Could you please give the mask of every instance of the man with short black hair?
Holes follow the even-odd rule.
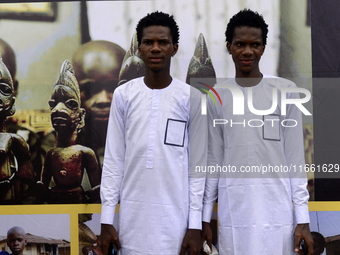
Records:
[[[234,62],[236,74],[234,79],[230,79],[225,82],[228,89],[216,89],[221,97],[223,105],[215,105],[208,101],[208,127],[209,131],[208,144],[208,166],[230,166],[234,171],[212,175],[207,178],[203,210],[203,235],[211,246],[211,232],[209,224],[215,202],[218,196],[218,221],[219,225],[218,246],[220,254],[236,255],[251,254],[269,254],[282,255],[295,254],[299,249],[299,243],[301,239],[305,240],[308,247],[308,255],[313,255],[313,241],[310,234],[309,225],[307,180],[305,172],[301,172],[299,166],[304,171],[304,153],[301,111],[293,104],[286,105],[286,109],[281,109],[280,100],[281,90],[287,89],[286,98],[293,100],[299,98],[299,93],[292,92],[296,87],[295,83],[281,78],[265,75],[260,72],[259,63],[265,50],[268,28],[262,16],[255,12],[245,9],[233,16],[227,26],[226,35],[227,49]],[[243,114],[234,114],[233,103],[234,98],[231,90],[242,93],[249,103],[244,105]],[[225,119],[232,124],[226,125],[215,125],[215,119]],[[257,173],[254,169],[265,170],[264,166],[271,171]],[[294,207],[296,223],[294,245]],[[264,112],[273,109],[273,113],[269,114]],[[286,125],[281,123],[294,122]],[[294,167],[299,171],[294,173]],[[254,112],[261,112],[260,116]],[[285,170],[291,168],[291,172]]]
[[[320,255],[324,252],[325,244],[325,239],[323,235],[321,233],[313,231],[312,233],[311,231],[312,238],[313,236],[314,244],[313,251],[313,255]]]
[[[171,77],[170,72],[171,58],[177,53],[179,33],[178,28],[173,16],[160,12],[154,12],[141,19],[137,26],[138,49],[145,64],[145,76],[130,81],[120,86],[115,90],[110,114],[101,185],[102,215],[101,242],[104,255],[106,254],[110,242],[114,243],[123,255],[161,254],[182,255],[189,249],[191,254],[200,254],[201,246],[201,216],[205,179],[194,175],[194,166],[206,164],[206,137],[202,135],[206,129],[206,123],[200,112],[200,92],[187,84]],[[119,201],[118,235],[113,225],[114,214]]]

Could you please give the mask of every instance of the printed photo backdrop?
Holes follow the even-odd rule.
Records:
[[[307,0],[297,2],[293,0],[223,1],[194,0],[184,1],[177,0],[173,1],[158,0],[156,1],[121,1],[57,2],[53,5],[44,5],[39,7],[21,5],[12,9],[5,3],[0,3],[0,38],[8,43],[16,54],[16,73],[15,78],[18,82],[18,87],[15,104],[17,110],[8,123],[13,125],[8,132],[20,134],[28,142],[34,172],[28,177],[29,181],[20,187],[22,196],[18,196],[18,200],[4,200],[3,204],[30,204],[11,207],[3,205],[2,209],[13,215],[38,213],[47,214],[61,212],[70,215],[71,254],[79,253],[78,236],[78,213],[100,213],[100,205],[97,200],[93,205],[86,204],[91,200],[89,194],[84,194],[87,201],[81,205],[72,204],[68,207],[61,204],[52,205],[53,201],[37,198],[37,193],[47,196],[46,190],[36,188],[35,183],[40,180],[42,168],[47,151],[55,146],[55,135],[51,123],[51,112],[48,104],[62,64],[65,59],[71,60],[79,46],[91,40],[106,40],[117,44],[126,52],[130,50],[135,27],[139,19],[150,12],[158,10],[173,14],[180,28],[179,50],[172,62],[172,76],[185,81],[190,60],[193,56],[198,37],[202,33],[218,79],[234,77],[234,68],[232,60],[226,50],[224,33],[227,24],[232,15],[244,8],[249,8],[262,14],[269,25],[268,43],[260,66],[263,73],[280,76],[290,79],[306,79],[299,86],[312,90],[312,82],[308,82],[312,75],[312,41],[321,38],[335,38],[331,36],[311,36],[311,23],[314,30],[319,24],[312,18],[320,8],[312,6],[312,15],[310,20],[309,4]],[[309,165],[314,163],[314,136],[323,134],[323,124],[318,124],[317,134],[313,130],[313,118],[304,118],[305,149],[306,161]],[[315,202],[311,204],[315,210],[340,210],[337,206]],[[317,189],[314,185],[314,174],[309,174],[309,188],[312,201],[317,193]],[[86,170],[81,184],[85,192],[92,188]],[[320,143],[320,149],[327,147],[328,142]],[[52,177],[48,187],[56,185]],[[318,109],[324,104],[321,99],[317,105]],[[324,12],[332,12],[329,8],[323,6]],[[327,35],[334,35],[337,31],[328,31]],[[336,15],[322,15],[330,19]],[[312,111],[312,100],[307,108]],[[13,173],[8,173],[5,179],[11,177]],[[103,155],[103,147],[97,153]],[[313,51],[324,51],[322,47]],[[337,4],[334,0],[333,11]],[[323,150],[324,156],[328,150]],[[99,166],[101,158],[98,155]],[[85,126],[92,124],[88,121]],[[95,131],[92,135],[96,137]]]
[[[67,214],[33,214],[29,215],[0,215],[1,230],[0,231],[0,250],[12,253],[11,249],[7,244],[7,238],[8,230],[10,234],[18,231],[26,234],[22,237],[26,238],[27,243],[23,248],[23,253],[32,255],[39,254],[57,254],[70,255],[70,216]],[[22,230],[12,229],[18,227]]]

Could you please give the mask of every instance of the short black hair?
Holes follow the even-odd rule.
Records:
[[[241,27],[245,26],[249,27],[260,28],[262,32],[263,45],[266,45],[267,42],[268,26],[265,22],[262,15],[249,9],[245,9],[240,11],[236,14],[230,19],[225,33],[226,39],[227,42],[232,43],[235,28],[237,27]]]
[[[321,233],[317,232],[313,232],[315,231],[311,232],[312,238],[313,236],[314,243],[318,243],[319,246],[323,248],[325,247],[325,239],[324,237]]]
[[[171,33],[172,39],[173,44],[177,44],[179,40],[179,29],[177,24],[173,16],[163,12],[155,11],[157,12],[150,13],[139,21],[136,28],[138,44],[141,44],[141,40],[143,31],[143,29],[147,27],[156,25],[157,26],[162,26],[169,27]]]

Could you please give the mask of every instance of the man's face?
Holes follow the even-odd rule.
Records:
[[[264,53],[265,47],[263,44],[262,33],[261,29],[247,26],[240,27],[236,27],[234,31],[233,39],[231,45],[228,41],[227,46],[228,51],[232,56],[236,70],[236,78],[246,78],[248,77],[253,78],[257,78],[261,76],[259,68],[259,62],[263,53]]]
[[[171,32],[169,27],[161,26],[150,26],[143,29],[143,35],[142,33],[141,43],[138,48],[140,55],[144,62],[146,67],[147,68],[154,72],[159,72],[166,69],[170,68],[171,57],[175,55],[178,49],[178,44],[173,44],[172,39]]]
[[[79,109],[80,109],[78,101],[75,98],[75,92],[67,86],[58,85],[54,87],[51,99],[50,98],[49,104],[52,112],[51,115],[51,120],[53,128],[58,132],[64,129],[75,129],[79,122]]]
[[[109,70],[111,66],[109,63],[107,69],[103,64],[95,63],[88,67],[84,67],[86,73],[82,75],[77,75],[79,85],[81,94],[81,102],[82,106],[86,111],[87,118],[91,116],[91,120],[98,121],[108,121],[113,92],[117,86],[118,82],[119,70],[115,73]]]
[[[24,234],[17,230],[13,230],[7,237],[7,244],[10,249],[11,250],[13,255],[17,255],[22,253],[26,244],[26,242]]]

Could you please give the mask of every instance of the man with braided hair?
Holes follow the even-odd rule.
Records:
[[[80,95],[78,83],[76,79],[72,65],[67,59],[62,65],[58,79],[55,84],[54,89],[49,104],[52,112],[51,117],[52,126],[56,130],[57,136],[57,141],[56,148],[52,148],[47,152],[41,177],[41,182],[45,188],[49,187],[52,176],[56,186],[51,188],[51,195],[48,199],[48,203],[86,203],[85,193],[81,185],[85,167],[87,172],[92,189],[86,192],[92,202],[99,200],[100,175],[99,168],[94,151],[87,147],[77,144],[77,135],[79,131],[84,125],[85,110],[80,107]]]

